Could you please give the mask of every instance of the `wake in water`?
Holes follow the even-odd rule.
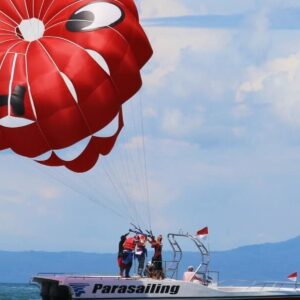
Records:
[[[36,285],[22,284],[0,284],[0,300],[40,300],[39,290],[37,286]]]

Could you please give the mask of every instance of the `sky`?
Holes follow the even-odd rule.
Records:
[[[25,250],[106,252],[116,251],[120,235],[127,231],[131,222],[165,236],[170,232],[188,232],[192,234],[208,225],[210,249],[223,250],[251,244],[283,241],[300,235],[299,217],[300,205],[300,91],[300,6],[299,0],[137,0],[141,21],[153,47],[154,55],[142,71],[143,86],[139,94],[129,101],[125,109],[125,126],[121,137],[112,154],[100,160],[95,168],[86,174],[74,174],[63,169],[47,168],[7,151],[0,153],[1,174],[0,203],[0,250]]]

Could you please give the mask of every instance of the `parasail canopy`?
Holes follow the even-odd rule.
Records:
[[[10,148],[17,154],[35,159],[43,164],[51,166],[64,166],[76,172],[85,172],[94,166],[100,154],[107,155],[112,149],[123,126],[122,104],[136,93],[142,85],[140,70],[153,54],[148,40],[139,22],[137,10],[133,0],[0,0],[0,150]],[[63,149],[80,144],[81,151],[71,159],[66,160],[61,154]],[[115,120],[117,124],[114,131],[108,136],[105,130]]]

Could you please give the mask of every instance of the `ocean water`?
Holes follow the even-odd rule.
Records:
[[[38,286],[34,285],[24,284],[1,284],[0,282],[0,300],[41,300],[41,298],[39,295],[39,290]]]

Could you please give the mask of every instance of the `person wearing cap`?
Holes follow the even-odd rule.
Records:
[[[192,266],[190,266],[188,267],[186,272],[184,272],[183,279],[183,281],[192,282],[203,282],[203,281],[199,275],[194,271],[194,267]]]

